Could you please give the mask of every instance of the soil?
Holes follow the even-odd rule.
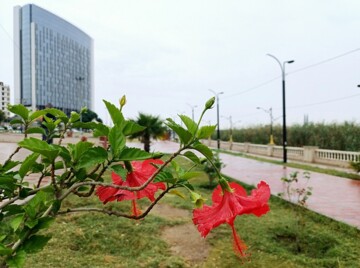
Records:
[[[202,263],[208,256],[210,247],[206,240],[200,236],[200,234],[191,220],[191,214],[188,210],[176,208],[166,204],[159,204],[155,206],[151,213],[164,218],[171,219],[183,220],[185,224],[174,225],[176,226],[167,227],[162,230],[162,239],[168,243],[173,254],[181,257],[188,262],[191,266],[195,266]]]

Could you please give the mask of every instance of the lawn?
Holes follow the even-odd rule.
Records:
[[[354,228],[285,202],[277,197],[272,197],[270,201],[271,212],[259,218],[249,215],[238,217],[235,223],[238,233],[248,246],[248,252],[252,255],[245,259],[240,259],[233,253],[231,234],[231,230],[227,225],[222,225],[212,231],[206,240],[209,246],[209,252],[207,258],[202,262],[189,262],[185,256],[173,253],[169,245],[163,238],[162,233],[165,228],[191,223],[191,218],[170,218],[151,214],[143,220],[137,221],[94,213],[87,213],[67,214],[58,218],[49,231],[53,236],[43,251],[29,256],[25,267],[162,267],[287,267],[360,267],[360,231]],[[184,200],[177,196],[169,195],[161,202],[169,204],[173,207],[191,211],[192,207],[190,200]],[[103,206],[95,197],[84,199],[72,197],[63,205],[68,206]],[[207,180],[205,176],[192,181],[202,194],[207,197],[207,203],[211,202],[211,194],[212,190],[207,188]],[[125,212],[130,210],[130,203],[117,202],[105,205]],[[140,202],[143,208],[149,203],[145,200]],[[191,235],[183,239],[195,239]],[[251,186],[244,185],[248,191]],[[202,247],[194,250],[202,251]],[[199,236],[196,232],[194,236]]]

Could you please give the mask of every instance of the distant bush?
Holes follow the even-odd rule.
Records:
[[[332,123],[330,124],[320,123],[295,124],[287,127],[287,140],[288,146],[300,147],[305,146],[318,146],[323,149],[328,149],[348,151],[360,151],[360,124],[345,121],[344,123]],[[269,142],[270,130],[269,125],[260,125],[251,127],[233,130],[233,142],[248,142],[256,144],[268,144]],[[282,143],[282,126],[278,124],[273,127],[274,143],[281,145]],[[228,141],[229,139],[229,130],[221,130],[221,140]],[[212,137],[216,140],[216,132]]]

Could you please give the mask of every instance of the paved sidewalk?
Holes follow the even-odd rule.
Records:
[[[324,174],[314,172],[310,172],[310,178],[308,186],[313,187],[312,194],[308,201],[308,208],[314,211],[334,219],[356,227],[360,229],[360,181],[352,180]],[[251,185],[255,185],[261,180],[266,181],[270,186],[273,195],[283,192],[285,188],[280,179],[295,171],[299,171],[299,176],[300,180],[299,185],[303,185],[302,174],[303,170],[296,169],[273,164],[221,153],[220,156],[226,167],[222,169],[222,173],[240,181]],[[151,151],[160,151],[169,153],[174,152],[179,148],[179,144],[167,141],[156,141],[151,144]],[[0,163],[3,163],[8,156],[16,149],[16,143],[12,142],[5,142],[0,138]],[[19,155],[17,155],[15,159],[23,158],[27,155],[26,150],[21,150]],[[131,147],[142,147],[142,144],[136,143],[127,143]],[[66,142],[77,142],[79,138],[72,140],[66,140]],[[97,138],[92,142],[98,142]]]
[[[360,181],[343,178],[314,172],[310,172],[310,179],[307,186],[313,187],[312,194],[308,200],[308,208],[314,211],[334,219],[356,227],[360,230]],[[303,170],[296,169],[259,161],[221,153],[220,156],[226,166],[222,169],[222,173],[242,182],[252,185],[256,185],[259,181],[264,180],[269,184],[273,195],[284,192],[285,187],[280,179],[285,176],[288,177],[292,172],[299,171],[299,186],[305,185],[302,176]],[[172,142],[153,142],[151,150],[167,152],[173,152],[180,146]]]

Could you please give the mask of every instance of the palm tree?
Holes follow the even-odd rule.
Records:
[[[148,114],[140,113],[139,114],[137,118],[137,119],[133,121],[140,125],[144,127],[147,127],[142,131],[134,134],[129,138],[140,138],[141,142],[144,143],[144,149],[146,152],[150,152],[150,139],[152,138],[156,139],[160,137],[165,134],[167,130],[163,123],[163,121],[157,116],[153,116]]]

